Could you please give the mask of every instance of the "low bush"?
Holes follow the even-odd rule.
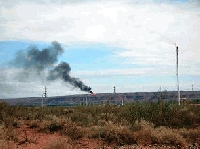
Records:
[[[86,133],[84,129],[80,126],[77,126],[75,123],[69,122],[65,124],[64,124],[63,128],[61,132],[61,134],[63,134],[70,137],[72,140],[76,140],[86,135],[84,134]]]
[[[200,106],[198,107],[191,106],[187,105],[181,105],[169,103],[161,102],[134,102],[136,103],[132,103],[129,107],[129,112],[127,115],[126,120],[128,120],[130,124],[134,124],[137,121],[144,120],[148,121],[152,123],[156,126],[165,126],[173,128],[185,128],[183,127],[189,128],[194,127],[199,125],[200,121],[200,115],[196,114],[200,112]]]
[[[39,131],[42,132],[51,133],[59,131],[62,131],[64,126],[63,124],[53,121],[49,121],[45,120],[45,121],[40,122],[39,127]]]
[[[134,132],[134,137],[138,145],[139,144],[143,145],[156,144],[167,145],[178,146],[185,147],[187,144],[186,140],[179,134],[177,130],[169,128],[163,126],[157,127],[153,126],[155,125],[146,121],[143,120],[137,124],[137,127],[139,127],[138,131]]]
[[[11,126],[7,127],[2,126],[0,129],[0,135],[2,139],[2,140],[9,141],[13,141],[18,142],[19,138],[18,137],[18,133],[15,128]]]
[[[36,120],[33,120],[29,122],[26,124],[30,127],[28,128],[38,128],[40,125],[40,121]]]
[[[187,141],[187,142],[191,144],[196,143],[200,144],[200,128],[195,128],[197,129],[180,129],[179,132]]]
[[[109,121],[110,122],[105,123],[105,125],[101,126],[97,126],[91,127],[88,131],[88,137],[91,138],[97,138],[102,139],[106,142],[110,144],[122,145],[127,144],[131,144],[135,143],[134,136],[133,137],[133,132],[126,126],[119,126]]]
[[[43,148],[45,149],[74,149],[74,147],[68,142],[65,140],[57,139],[53,141],[49,141],[46,146],[46,147]]]

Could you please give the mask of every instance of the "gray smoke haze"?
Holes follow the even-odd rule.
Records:
[[[35,70],[39,73],[45,69],[46,68],[53,65],[54,64],[58,61],[58,56],[62,54],[63,53],[63,49],[60,44],[56,41],[53,41],[51,46],[42,50],[40,50],[35,46],[31,46],[27,51],[23,51],[21,50],[16,53],[16,56],[14,61],[13,62],[14,65],[18,67],[22,67],[24,69],[31,69]]]
[[[47,75],[46,80],[51,81],[59,79],[62,79],[63,81],[68,83],[75,87],[80,89],[82,91],[91,92],[91,88],[87,86],[78,78],[77,78],[70,76],[70,73],[71,69],[68,63],[64,62],[62,62],[56,66],[54,65],[58,62],[58,58],[64,51],[60,44],[56,41],[53,41],[50,47],[40,50],[35,46],[33,46],[29,47],[27,51],[23,51],[21,50],[16,53],[16,56],[14,60],[14,61],[10,63],[16,67],[21,68],[22,68],[23,72],[18,75],[21,75],[21,78],[28,76],[34,76],[30,74],[37,71],[37,75],[45,74],[43,73],[47,68],[51,68],[54,67],[53,70],[48,71],[48,77]]]

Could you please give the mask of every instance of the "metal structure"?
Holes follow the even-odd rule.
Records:
[[[179,83],[178,70],[178,46],[176,46],[176,71],[177,81],[177,85],[178,99],[178,103],[180,106],[180,96]]]
[[[45,90],[43,94],[42,95],[42,107],[44,107],[44,99],[46,101],[47,94],[47,90],[46,85],[44,89],[45,89]]]
[[[44,106],[44,102],[43,95],[42,93],[42,108]]]
[[[47,89],[45,85],[45,90],[44,95],[45,99],[47,96]]]

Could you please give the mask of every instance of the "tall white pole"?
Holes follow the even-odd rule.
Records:
[[[176,70],[177,80],[177,84],[178,98],[178,103],[180,106],[180,96],[179,83],[178,70],[178,46],[176,46]]]

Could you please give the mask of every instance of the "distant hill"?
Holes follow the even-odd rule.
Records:
[[[75,106],[80,105],[103,104],[107,103],[119,105],[122,104],[122,100],[124,104],[129,103],[136,101],[148,101],[152,102],[159,101],[167,101],[165,102],[172,101],[177,101],[177,91],[163,91],[161,92],[141,92],[121,93],[99,93],[95,95],[87,94],[70,95],[66,96],[59,96],[43,98],[41,97],[27,97],[21,98],[3,99],[3,100],[11,105],[32,106],[42,106],[42,100],[44,106]],[[200,99],[200,92],[198,91],[181,91],[181,98],[185,100],[194,100],[199,101]]]

